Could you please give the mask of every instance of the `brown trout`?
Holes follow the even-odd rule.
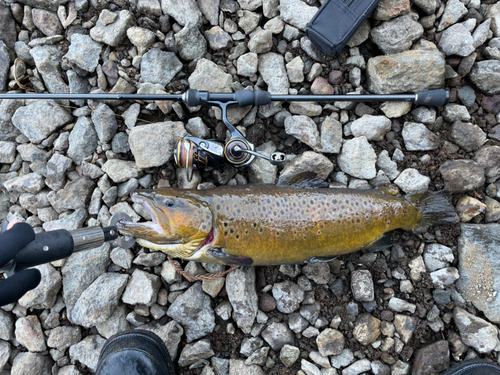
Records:
[[[424,192],[411,194],[404,197],[396,196],[391,189],[363,190],[324,188],[325,183],[306,174],[294,175],[280,179],[277,186],[270,185],[223,186],[208,190],[178,189],[174,188],[140,191],[132,194],[133,201],[144,206],[151,213],[152,222],[118,222],[118,228],[122,234],[134,236],[139,244],[150,249],[163,251],[171,256],[195,261],[233,265],[270,265],[299,263],[305,261],[326,261],[340,255],[366,248],[370,250],[380,250],[391,245],[388,233],[397,229],[421,231],[432,225],[458,222],[458,217],[443,193]]]

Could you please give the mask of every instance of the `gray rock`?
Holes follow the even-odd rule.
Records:
[[[321,307],[320,303],[316,301],[317,302],[311,303],[313,304],[303,305],[300,309],[300,315],[310,323],[312,324],[316,324],[320,313]]]
[[[187,24],[182,30],[175,34],[175,40],[177,49],[180,56],[182,58],[185,60],[197,60],[201,58],[206,54],[207,50],[207,42],[200,32],[198,28],[192,24]],[[227,34],[228,39],[227,44],[232,41],[232,39]],[[210,47],[214,49],[211,42]]]
[[[486,206],[485,204],[474,198],[468,196],[464,196],[459,199],[455,208],[460,218],[460,222],[467,222],[478,215],[485,212]]]
[[[467,13],[467,9],[463,3],[458,0],[451,0],[447,2],[443,15],[440,22],[438,26],[437,31],[441,31],[456,23],[459,19]]]
[[[471,118],[469,113],[466,107],[458,104],[450,103],[445,106],[442,115],[444,119],[445,120],[449,122],[462,121],[469,121]]]
[[[430,272],[446,267],[454,261],[453,251],[450,248],[440,244],[429,244],[425,246],[424,251],[423,258],[425,263],[426,269]]]
[[[12,178],[2,183],[7,191],[12,192],[27,193],[36,194],[42,190],[45,185],[42,176],[37,173],[30,173],[17,177]]]
[[[147,53],[143,55],[141,62],[141,81],[155,84],[159,84],[163,86],[167,85],[182,68],[182,64],[173,52],[165,52],[157,48],[153,48]]]
[[[302,359],[301,362],[301,369],[305,374],[310,375],[321,375],[321,372],[317,366],[308,361],[304,359]]]
[[[367,359],[360,359],[352,364],[341,372],[344,375],[357,375],[368,371],[371,370],[371,364],[369,360]]]
[[[140,304],[150,306],[156,302],[159,289],[161,285],[161,281],[158,276],[136,269],[129,280],[125,290],[122,296],[122,302],[133,305]]]
[[[252,35],[248,44],[248,47],[251,52],[259,54],[265,53],[270,51],[273,45],[272,40],[272,32],[268,30],[261,30],[256,32]]]
[[[443,289],[449,287],[451,287],[454,283],[459,277],[459,273],[457,269],[453,267],[447,267],[430,273],[431,279],[435,287]]]
[[[221,93],[226,92],[231,92],[232,76],[226,73],[217,65],[211,61],[206,59],[202,59],[197,62],[195,71],[191,75],[188,80],[191,88],[203,91],[219,92]]]
[[[50,192],[47,197],[50,203],[56,211],[60,213],[69,210],[76,210],[80,208],[84,208],[86,204],[89,200],[95,185],[93,181],[85,177],[81,177],[68,183],[65,188],[56,192]]]
[[[447,56],[454,55],[462,56],[464,57],[469,55],[474,52],[475,48],[472,36],[469,30],[467,30],[463,24],[455,24],[447,29],[443,32],[438,44],[439,49]]]
[[[5,341],[0,341],[0,371],[3,370],[3,369],[5,365],[8,361],[10,357],[11,353],[11,347],[9,343]]]
[[[264,340],[270,345],[273,350],[277,351],[283,348],[283,346],[287,344],[291,345],[294,341],[294,336],[292,332],[285,323],[270,323],[266,328],[261,334]]]
[[[245,267],[233,271],[226,276],[226,288],[229,300],[234,310],[233,312],[233,316],[239,328],[246,334],[250,333],[252,327],[258,310],[258,299],[255,287],[255,269],[252,267]]]
[[[6,47],[13,50],[17,39],[17,36],[15,22],[12,16],[11,9],[3,4],[0,7],[0,32],[1,38],[0,40],[4,43]],[[3,86],[0,83],[0,91],[3,90]]]
[[[78,361],[89,368],[91,371],[95,372],[96,370],[99,357],[101,351],[106,341],[105,339],[98,335],[89,335],[77,344],[70,347],[69,352],[70,358],[74,361]]]
[[[276,53],[270,52],[259,56],[259,60],[258,69],[263,79],[268,86],[268,91],[272,94],[288,94],[289,84],[284,62],[283,56]]]
[[[339,331],[335,329],[327,328],[320,333],[316,339],[316,343],[319,351],[322,356],[334,356],[340,354],[344,348],[345,340],[343,334]]]
[[[238,26],[242,29],[244,30],[245,34],[250,34],[258,25],[260,21],[261,17],[261,15],[257,13],[246,10],[242,11],[242,15],[239,19]]]
[[[295,102],[290,104],[289,109],[292,114],[309,116],[313,117],[315,116],[319,116],[322,112],[322,107],[319,105],[315,103],[311,102]]]
[[[379,94],[391,94],[409,92],[414,92],[442,87],[444,83],[445,65],[444,55],[440,51],[416,50],[413,50],[391,55],[374,57],[368,60],[367,69],[367,73],[368,91]],[[411,80],[401,78],[412,76]]]
[[[278,8],[280,12],[280,17],[287,23],[294,26],[303,31],[305,31],[307,24],[317,12],[318,8],[310,6],[303,2],[298,0],[280,0],[280,4]]]
[[[136,164],[138,168],[150,168],[156,166],[161,166],[172,159],[175,146],[178,140],[188,135],[182,122],[169,122],[171,121],[151,124],[133,128],[129,134],[129,142],[131,151],[134,156]],[[118,182],[122,182],[132,177],[137,177],[137,175],[131,176]],[[110,162],[109,160],[105,165]]]
[[[286,64],[286,68],[288,77],[291,83],[300,83],[304,81],[304,63],[301,57],[299,55],[291,60],[291,61]]]
[[[500,93],[500,61],[494,60],[486,60],[474,64],[468,76],[477,88],[482,91],[489,95],[495,95]]]
[[[450,135],[450,139],[464,150],[469,152],[474,151],[478,149],[486,142],[487,138],[486,134],[479,126],[468,123],[463,123],[460,121],[455,121],[451,130]]]
[[[130,151],[130,149],[128,141],[128,137],[127,133],[123,132],[118,132],[113,138],[111,144],[113,152],[118,153],[126,153]]]
[[[424,124],[411,122],[405,122],[403,129],[402,134],[405,144],[407,150],[412,151],[419,151],[432,150],[436,149],[439,145],[439,138],[427,128]]]
[[[26,308],[45,309],[52,308],[56,300],[59,291],[62,285],[62,278],[58,271],[50,264],[44,264],[39,266],[33,267],[40,271],[41,276],[41,280],[37,287],[29,291],[20,298],[18,304]]]
[[[250,52],[245,54],[244,54],[239,57],[236,62],[238,75],[241,75],[246,77],[250,77],[254,76],[257,72],[258,64],[258,57],[256,53]]]
[[[442,164],[439,170],[443,179],[446,189],[451,192],[463,192],[476,189],[484,185],[485,181],[485,171],[483,167],[477,163],[471,160],[451,160]]]
[[[414,314],[417,306],[399,298],[393,297],[389,300],[389,302],[388,307],[393,310],[397,312],[402,312],[407,311],[412,314]]]
[[[304,298],[304,293],[303,289],[296,284],[290,281],[286,280],[285,282],[279,283],[274,284],[272,291],[273,295],[275,299],[278,310],[284,313],[289,314],[293,312],[299,308],[301,303]]]
[[[411,112],[412,118],[417,122],[422,123],[428,125],[434,124],[436,120],[436,112],[434,108],[430,107],[431,108],[420,106],[419,106]]]
[[[0,163],[12,163],[15,161],[16,153],[16,144],[12,142],[8,142],[0,141]]]
[[[332,356],[331,360],[331,364],[334,368],[338,369],[349,366],[349,365],[353,363],[355,358],[354,357],[353,352],[349,349],[343,349],[338,355]]]
[[[424,375],[432,373],[441,373],[449,367],[450,357],[449,345],[447,341],[443,340],[424,347],[416,351],[413,362],[412,374],[419,375]]]
[[[371,179],[376,177],[376,170],[375,165],[377,157],[372,147],[364,136],[362,136],[346,141],[344,144],[341,152],[338,158],[338,164],[342,171],[354,177],[362,179]]]
[[[320,137],[319,132],[316,125],[312,119],[307,116],[301,115],[296,116],[291,116],[286,118],[284,124],[286,133],[293,136],[302,142],[306,143],[309,146],[314,149],[318,148],[320,144]]]
[[[421,37],[423,33],[423,27],[418,22],[414,21],[412,15],[404,15],[388,22],[384,22],[379,26],[372,29],[370,34],[373,40],[385,54],[393,54],[409,50],[413,42]]]
[[[178,348],[182,337],[184,332],[182,326],[174,320],[162,326],[159,322],[155,321],[145,325],[140,328],[152,332],[158,335],[163,341],[167,347],[168,351],[172,358],[177,358]]]
[[[214,312],[210,305],[210,297],[202,291],[202,286],[200,282],[197,282],[183,294],[177,298],[167,311],[167,315],[171,317],[181,324],[182,324],[186,332],[187,342],[191,342],[200,338],[212,332],[215,326],[215,317]]]
[[[75,230],[81,228],[84,222],[87,217],[87,212],[85,208],[80,208],[72,213],[58,220],[47,221],[43,224],[43,228],[45,231],[60,230],[58,229]],[[55,210],[53,211],[57,214]]]
[[[179,367],[186,367],[191,365],[201,359],[207,359],[211,357],[215,354],[212,349],[210,343],[211,342],[207,339],[197,341],[195,344],[187,344],[183,349],[180,355],[179,362]]]
[[[488,35],[490,28],[491,22],[491,18],[488,18],[478,26],[476,28],[473,33],[472,38],[473,36],[473,44],[475,48],[476,48],[484,44],[488,37]]]
[[[39,142],[46,138],[61,127],[67,124],[73,119],[72,115],[52,100],[41,100],[24,107],[18,108],[12,118],[12,122],[31,142]]]
[[[343,129],[342,124],[338,121],[332,116],[330,116],[325,118],[320,128],[320,151],[323,153],[332,153],[336,154],[339,153],[342,145],[342,141]]]
[[[385,364],[378,360],[371,362],[371,369],[374,375],[389,375],[391,374],[391,370],[389,366]]]
[[[137,118],[140,112],[140,104],[138,103],[134,103],[124,112],[123,112],[122,116],[126,125],[128,129],[132,129],[135,125],[137,121]]]
[[[60,326],[49,331],[47,342],[47,346],[64,352],[69,347],[76,344],[81,341],[82,335],[80,327]]]
[[[476,350],[481,353],[489,353],[500,344],[497,328],[493,325],[482,319],[473,315],[458,307],[453,310],[453,317],[460,334],[462,340],[464,344],[474,348]]]
[[[485,172],[486,180],[489,184],[495,181],[500,177],[500,146],[488,146],[482,148],[475,153],[474,158],[478,165],[484,168]]]
[[[492,198],[486,196],[485,199],[486,208],[485,221],[487,223],[495,222],[499,220],[500,218],[500,203],[496,200]]]
[[[186,129],[188,132],[196,137],[202,138],[206,138],[210,136],[210,129],[206,126],[201,117],[196,117],[188,120],[188,122],[186,125]]]
[[[250,375],[263,375],[265,374],[261,367],[256,365],[246,365],[244,360],[239,360],[231,359],[229,362],[229,375],[247,374]]]
[[[149,30],[144,28],[138,27],[132,27],[127,30],[127,35],[129,39],[132,43],[137,48],[138,54],[142,56],[154,43],[156,39],[156,34]]]
[[[113,137],[116,133],[118,127],[115,114],[111,108],[104,103],[99,103],[95,110],[92,111],[91,117],[98,137],[100,142],[104,144],[109,142]]]
[[[399,174],[399,176],[393,181],[400,189],[406,193],[409,193],[418,191],[427,190],[430,183],[430,178],[419,173],[418,170],[411,168],[407,168]]]
[[[363,345],[367,345],[372,343],[377,340],[381,333],[380,329],[381,321],[368,313],[365,313],[358,316],[356,320],[353,332],[353,335],[359,343]]]
[[[401,117],[408,113],[410,111],[412,107],[412,103],[410,102],[384,102],[380,107],[380,108],[387,118],[396,118]]]
[[[9,73],[9,69],[10,61],[9,52],[7,48],[4,43],[0,40],[0,91],[4,91],[7,85]]]
[[[115,273],[105,273],[97,278],[79,297],[72,311],[72,319],[73,323],[89,328],[105,321],[111,316],[118,304],[119,300],[128,280],[128,275]]]
[[[101,323],[96,325],[96,327],[100,335],[108,339],[112,336],[118,333],[126,331],[130,329],[130,325],[126,318],[127,314],[127,308],[123,305],[118,305],[114,310],[110,317],[105,321]],[[143,329],[144,325],[140,328]]]
[[[34,8],[32,11],[32,19],[34,24],[44,35],[49,36],[54,36],[62,34],[63,28],[56,14],[42,9]]]
[[[374,301],[374,286],[372,276],[369,270],[356,270],[351,273],[351,289],[353,294],[353,298],[357,301],[365,302]]]
[[[65,175],[67,170],[71,167],[72,163],[71,159],[60,154],[54,154],[48,162],[46,168],[46,177],[45,182],[48,187],[56,191],[62,189],[66,181]]]
[[[12,117],[17,109],[23,105],[23,101],[17,100],[4,99],[0,104],[0,140],[5,141],[13,141],[20,133],[18,129],[12,124]],[[9,63],[6,62],[3,66],[7,67],[6,74],[8,74],[8,67]],[[8,56],[5,61],[9,61]],[[0,90],[2,87],[0,81]],[[5,56],[7,56],[7,52],[6,50]],[[0,51],[3,49],[0,47]]]
[[[296,362],[299,357],[300,353],[300,349],[296,347],[291,345],[286,344],[281,349],[279,357],[281,361],[285,366],[290,367]]]
[[[36,315],[31,315],[26,317],[22,317],[17,320],[15,326],[15,335],[17,341],[31,352],[41,352],[46,350],[47,348],[41,325]]]
[[[397,331],[400,335],[400,337],[403,343],[407,344],[410,340],[417,326],[418,318],[399,314],[396,314],[394,320],[394,325]]]
[[[393,180],[398,177],[400,173],[398,169],[397,168],[397,164],[393,161],[391,159],[388,154],[387,150],[383,150],[379,155],[377,159],[376,166],[384,172],[387,177],[391,180]]]
[[[96,24],[90,31],[90,35],[95,41],[117,47],[126,37],[127,29],[135,25],[133,13],[127,10],[124,10],[112,13],[106,9],[102,11]]]
[[[117,159],[110,159],[102,166],[102,170],[116,183],[120,183],[129,180],[129,179],[138,177],[139,173],[135,163],[129,161],[125,161]]]
[[[230,48],[232,45],[232,38],[228,33],[218,26],[214,26],[209,30],[205,31],[204,35],[208,41],[210,48],[214,50],[218,50],[226,48]]]
[[[83,291],[87,289],[101,274],[105,273],[110,261],[109,259],[110,245],[105,242],[101,247],[73,254],[67,259],[61,270],[63,278],[63,296],[67,309],[69,318],[74,306]]]
[[[161,0],[161,6],[163,13],[172,17],[182,26],[189,25],[194,25],[197,27],[201,26],[202,20],[202,15],[196,1],[194,0],[188,0],[179,2],[172,0]]]
[[[89,35],[73,34],[71,37],[71,43],[69,47],[68,52],[64,57],[70,62],[82,69],[89,72],[94,72],[98,64],[100,53],[102,48],[102,44],[94,41]]]
[[[330,273],[330,268],[327,263],[319,262],[312,262],[305,265],[302,269],[302,273],[309,279],[313,281],[317,284],[321,284],[324,285],[328,283],[330,279],[331,274]]]
[[[248,357],[254,352],[258,349],[262,347],[264,343],[263,342],[259,337],[256,337],[252,338],[246,338],[242,341],[240,349],[240,354],[242,354],[247,357]]]
[[[67,154],[77,165],[81,165],[82,161],[92,156],[97,147],[98,137],[91,120],[87,117],[79,117],[74,127],[69,136],[69,146]]]
[[[8,341],[14,338],[14,320],[12,314],[3,310],[4,309],[0,309],[0,339],[6,341]]]
[[[249,180],[252,183],[275,184],[276,180],[277,173],[278,167],[261,158],[256,158],[250,165],[248,168],[248,172]],[[256,150],[258,152],[269,157],[276,151],[276,147],[272,141],[263,144],[257,147]]]
[[[351,126],[351,130],[352,134],[356,137],[365,136],[368,140],[379,141],[383,140],[385,134],[391,130],[391,122],[386,116],[381,116],[363,115],[362,117],[352,122]]]
[[[204,1],[199,1],[198,4],[200,10],[210,23],[212,25],[218,25],[219,9],[220,0],[202,0]]]
[[[479,225],[467,224],[461,224],[462,233],[459,238],[458,247],[459,262],[458,265],[460,275],[460,279],[456,284],[458,290],[466,300],[471,301],[479,309],[484,313],[489,320],[495,323],[500,322],[500,316],[498,307],[500,302],[500,297],[498,297],[499,286],[496,266],[498,262],[497,258],[499,238],[498,231],[500,225],[496,224]]]
[[[53,361],[49,356],[28,352],[23,353],[19,353],[14,359],[12,368],[10,373],[13,375],[34,374],[34,375],[51,374],[52,372]]]
[[[43,82],[45,86],[50,93],[57,93],[59,94],[68,93],[69,89],[61,76],[60,65],[60,60],[63,54],[57,47],[49,45],[44,46],[38,46],[31,49],[30,52],[35,62],[36,67],[43,79]],[[49,127],[51,122],[52,121],[47,121]],[[45,120],[49,117],[45,116]],[[47,113],[48,116],[51,113]]]

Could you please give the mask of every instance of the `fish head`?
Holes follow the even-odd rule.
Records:
[[[157,250],[161,250],[167,253],[184,258],[188,258],[205,243],[213,232],[213,216],[208,204],[195,194],[191,194],[184,189],[164,189],[160,190],[147,190],[135,192],[131,195],[133,202],[144,207],[151,217],[151,221],[145,222],[131,222],[121,221],[116,224],[121,234],[135,237],[139,244]]]

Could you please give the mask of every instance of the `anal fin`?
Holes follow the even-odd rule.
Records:
[[[393,245],[393,237],[392,232],[390,232],[385,234],[365,247],[366,250],[370,252],[378,252],[383,250]]]
[[[319,263],[328,262],[333,260],[339,257],[340,256],[314,256],[305,260],[306,263]]]
[[[251,266],[253,263],[253,259],[249,257],[242,256],[238,256],[225,253],[220,249],[211,249],[206,252],[210,255],[220,260],[227,265],[232,266]]]

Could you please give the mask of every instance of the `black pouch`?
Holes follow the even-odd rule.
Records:
[[[376,7],[380,0],[326,0],[325,2],[308,24],[306,30],[306,35],[316,47],[328,55],[333,56],[338,55],[364,21]]]

